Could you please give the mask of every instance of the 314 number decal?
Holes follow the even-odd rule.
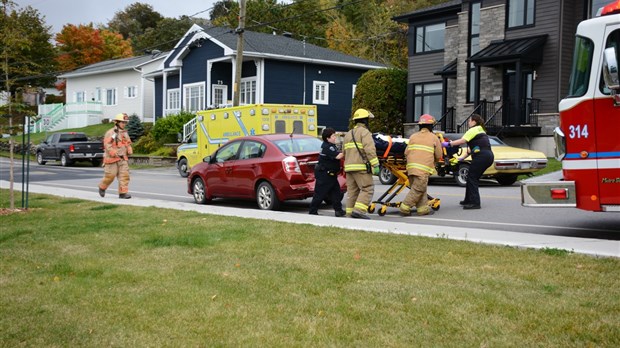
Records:
[[[584,125],[570,125],[569,128],[569,138],[588,138],[588,125],[586,124]]]

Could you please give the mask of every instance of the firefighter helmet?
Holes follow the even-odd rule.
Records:
[[[361,108],[356,110],[352,118],[352,120],[354,120],[366,118],[374,118],[374,116],[372,113],[365,109],[364,109]]]
[[[420,125],[428,124],[429,125],[434,125],[436,122],[435,118],[432,115],[428,114],[424,114],[420,116],[418,123]]]
[[[128,122],[128,117],[126,113],[120,113],[116,115],[113,120],[115,122]]]

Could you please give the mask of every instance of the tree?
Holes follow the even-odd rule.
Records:
[[[105,29],[95,29],[92,24],[86,25],[81,25],[77,26],[70,24],[63,26],[61,32],[56,35],[57,49],[59,53],[57,60],[60,68],[64,71],[74,70],[81,67],[102,61],[129,57],[134,56],[130,42],[122,38],[121,34],[115,33]],[[64,82],[61,87],[64,91]]]
[[[140,51],[140,47],[136,47],[136,43],[139,42],[138,38],[144,34],[149,29],[153,29],[157,28],[159,23],[164,17],[159,13],[153,10],[152,6],[148,4],[144,4],[136,2],[128,6],[122,11],[117,11],[112,19],[108,23],[107,29],[114,32],[120,33],[125,40],[130,40],[132,43],[134,51]]]
[[[137,141],[144,133],[144,128],[139,118],[136,114],[132,114],[129,118],[127,126],[127,131],[132,141],[133,142]]]
[[[355,94],[352,105],[352,109],[364,108],[372,112],[375,117],[370,122],[370,128],[375,132],[381,132],[387,134],[403,134],[403,123],[405,118],[406,106],[407,71],[403,69],[394,69],[389,69],[371,70],[362,75],[358,81]]]
[[[8,102],[0,108],[0,115],[2,115],[2,121],[7,120],[9,133],[13,135],[17,133],[13,123],[16,118],[24,121],[24,117],[34,114],[28,106],[16,101],[17,89],[24,86],[30,79],[30,83],[45,82],[46,78],[42,77],[31,78],[33,74],[42,72],[48,67],[46,63],[41,61],[36,55],[37,47],[33,47],[33,43],[45,45],[40,39],[49,38],[49,27],[45,27],[42,20],[38,16],[38,12],[29,7],[23,11],[16,11],[14,2],[8,0],[1,0],[0,26],[2,35],[0,39],[1,55],[2,60],[1,67],[3,85],[0,89],[8,93]],[[14,154],[15,142],[12,136],[9,140],[9,183],[10,209],[15,209],[14,184]]]
[[[153,28],[147,28],[143,34],[135,37],[133,41],[134,52],[146,52],[156,50],[165,51],[173,49],[175,45],[191,27],[194,24],[200,24],[205,25],[208,21],[205,19],[196,19],[186,16],[182,16],[177,19],[171,18],[164,18],[158,22],[157,26]]]

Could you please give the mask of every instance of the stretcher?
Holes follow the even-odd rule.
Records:
[[[406,159],[404,156],[404,149],[401,151],[392,151],[395,147],[390,137],[383,137],[379,140],[378,137],[374,137],[380,165],[389,170],[397,179],[376,201],[372,201],[367,211],[372,214],[379,206],[377,213],[381,216],[385,216],[388,207],[399,208],[402,202],[393,202],[393,199],[406,188],[411,189],[406,170]],[[441,202],[439,198],[435,198],[427,194],[427,205],[435,211],[440,209]],[[437,135],[443,141],[442,133]],[[443,162],[443,158],[439,161]]]

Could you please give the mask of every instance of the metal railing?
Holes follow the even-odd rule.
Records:
[[[435,130],[440,130],[446,133],[455,133],[455,108],[450,106],[447,110],[437,122],[433,128]]]
[[[522,100],[521,107],[524,112],[525,118],[523,121],[523,125],[538,126],[538,115],[540,111],[540,106],[541,100],[536,98],[525,98]]]

